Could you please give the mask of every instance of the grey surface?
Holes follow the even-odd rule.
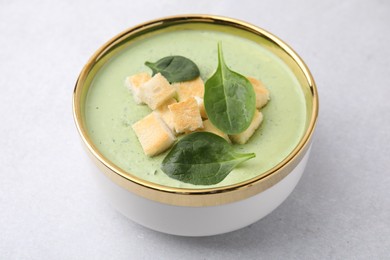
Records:
[[[0,0],[0,259],[305,259],[389,259],[390,251],[390,43],[390,1],[205,1],[119,1],[104,5],[105,1],[73,2]],[[279,208],[262,220],[244,229],[224,235],[205,238],[185,238],[166,235],[148,230],[129,221],[106,204],[94,181],[87,162],[87,157],[81,147],[71,114],[71,96],[76,77],[92,53],[107,40],[124,29],[150,19],[181,13],[213,13],[242,19],[269,30],[290,44],[305,60],[315,77],[320,95],[321,111],[311,158],[304,176],[294,192]]]

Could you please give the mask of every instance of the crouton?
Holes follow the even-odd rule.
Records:
[[[152,77],[149,81],[145,82],[140,88],[140,99],[145,103],[153,110],[154,110],[174,96],[176,92],[175,88],[169,84],[165,77],[164,77],[159,73]]]
[[[235,143],[242,144],[248,143],[247,142],[254,133],[255,131],[260,125],[263,119],[263,114],[257,110],[255,110],[255,112],[254,116],[250,125],[246,130],[239,134],[233,135],[229,135],[230,139]]]
[[[204,84],[203,80],[199,77],[195,79],[190,81],[189,81],[174,83],[173,85],[175,88],[177,92],[178,100],[179,102],[187,100],[190,97],[195,97],[195,96],[203,98],[204,94]]]
[[[174,132],[174,124],[173,117],[171,112],[168,108],[168,105],[170,105],[177,102],[173,97],[166,102],[160,106],[154,111],[159,114],[159,115],[170,129]]]
[[[151,157],[159,154],[163,152],[169,148],[173,143],[175,141],[175,137],[167,125],[166,125],[158,114],[153,112],[142,119],[133,124],[132,127],[142,147],[145,154]]]
[[[142,85],[144,83],[151,79],[151,76],[147,73],[140,73],[133,75],[126,78],[125,83],[126,87],[131,91],[134,99],[137,104],[141,104],[143,103],[141,99],[140,98],[140,88]]]
[[[205,108],[203,98],[197,96],[193,97],[195,98],[198,104],[201,116],[201,117],[206,119],[207,118],[208,118]]]
[[[199,128],[203,128],[203,125],[198,105],[194,97],[187,98],[187,100],[169,105],[168,107],[172,114],[174,123],[174,126],[176,133],[181,133],[193,131]]]
[[[247,77],[248,81],[249,80],[253,87],[256,95],[256,108],[259,109],[266,105],[267,103],[270,99],[269,90],[265,88],[264,84],[259,80],[255,78],[251,77]]]
[[[201,129],[199,129],[199,131],[206,132],[210,132],[219,136],[220,136],[230,143],[232,143],[231,142],[227,134],[226,134],[217,128],[212,124],[210,120],[206,119],[208,120],[203,121],[203,128]]]

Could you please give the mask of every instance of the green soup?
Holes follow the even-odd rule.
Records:
[[[216,187],[234,184],[260,175],[281,162],[296,146],[304,133],[306,121],[306,106],[303,92],[298,81],[288,66],[278,57],[267,48],[258,43],[236,33],[231,33],[223,29],[216,29],[212,27],[200,27],[190,25],[149,33],[131,41],[131,43],[111,57],[97,72],[90,86],[86,100],[85,109],[85,115],[88,132],[94,144],[101,153],[113,163],[127,172],[146,180],[163,185],[174,187],[193,188]],[[256,152],[256,157],[238,166],[220,183],[210,186],[197,186],[172,179],[160,170],[160,165],[167,152],[152,158],[145,156],[131,125],[152,111],[145,105],[136,105],[130,92],[124,85],[124,81],[127,76],[150,70],[144,65],[145,61],[155,61],[163,57],[171,55],[182,55],[194,61],[198,66],[201,72],[201,77],[205,81],[213,74],[217,67],[217,44],[221,40],[226,63],[233,70],[243,75],[250,76],[260,79],[270,91],[271,101],[260,111],[264,114],[264,119],[260,127],[245,145],[233,145],[238,152]]]

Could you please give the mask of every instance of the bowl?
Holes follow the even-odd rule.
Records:
[[[304,170],[310,153],[311,141],[315,127],[318,113],[318,94],[312,75],[302,59],[284,42],[272,34],[258,27],[245,22],[230,18],[211,15],[181,15],[150,21],[136,26],[121,33],[110,40],[94,53],[82,70],[78,78],[73,95],[73,113],[77,129],[80,135],[82,143],[91,159],[98,170],[95,175],[100,187],[114,208],[135,222],[151,229],[170,234],[185,236],[206,236],[220,234],[236,230],[256,222],[274,210],[286,199],[296,186]],[[273,167],[255,177],[236,183],[219,187],[185,188],[166,186],[146,180],[119,167],[101,153],[90,137],[86,126],[85,103],[91,83],[99,70],[113,57],[132,44],[135,39],[147,38],[149,34],[174,27],[178,28],[189,25],[201,29],[206,26],[212,30],[217,30],[234,33],[264,47],[275,55],[287,66],[298,82],[304,97],[306,112],[304,131],[297,145],[293,147],[292,151]]]

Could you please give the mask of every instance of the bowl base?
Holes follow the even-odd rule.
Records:
[[[107,196],[111,205],[125,216],[137,223],[146,227],[157,231],[174,235],[185,236],[210,236],[230,232],[247,226],[259,220],[267,215],[275,209],[288,197],[295,187],[301,177],[307,162],[310,152],[309,148],[304,157],[294,169],[283,179],[268,189],[258,194],[243,200],[227,204],[217,206],[199,207],[174,206],[150,200],[139,196],[121,187],[114,183],[107,177],[94,165],[99,186],[103,189]]]

